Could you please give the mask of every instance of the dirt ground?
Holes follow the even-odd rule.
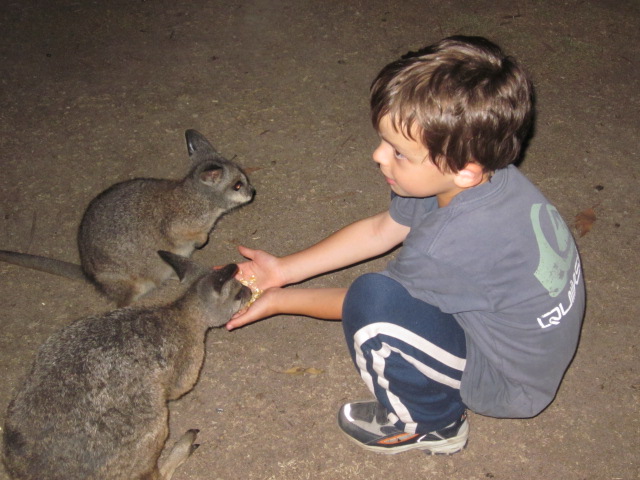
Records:
[[[192,127],[204,133],[221,151],[247,168],[258,193],[254,203],[224,218],[213,233],[210,244],[193,257],[208,265],[239,261],[236,244],[262,248],[279,255],[305,247],[349,222],[387,208],[388,190],[370,157],[377,140],[368,120],[368,85],[381,66],[403,54],[454,33],[488,36],[521,61],[532,74],[537,90],[537,127],[521,168],[557,207],[570,226],[577,214],[593,207],[597,218],[589,232],[577,239],[582,254],[588,293],[588,307],[579,350],[554,403],[535,419],[501,420],[471,414],[471,436],[467,450],[450,457],[431,457],[415,452],[389,457],[364,452],[341,435],[334,418],[342,402],[370,397],[350,362],[339,323],[292,317],[272,318],[233,332],[211,331],[207,341],[207,359],[198,385],[189,395],[171,405],[172,438],[190,428],[200,428],[200,447],[174,479],[336,479],[369,478],[630,480],[640,478],[640,380],[638,371],[639,149],[640,5],[636,0],[494,1],[353,0],[137,1],[7,0],[0,5],[0,247],[76,261],[75,231],[90,198],[114,182],[139,176],[179,178],[189,167],[183,131]],[[73,318],[113,308],[89,286],[3,264],[0,268],[0,371],[4,379],[0,394],[0,421],[39,344]],[[379,260],[310,281],[313,285],[344,286],[362,272],[382,269],[386,259]],[[145,300],[150,303],[167,300],[171,285]],[[314,374],[284,373],[295,367],[316,369]]]

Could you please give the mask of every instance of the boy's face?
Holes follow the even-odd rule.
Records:
[[[419,142],[408,138],[402,133],[395,130],[390,119],[389,115],[384,115],[379,124],[379,131],[380,143],[372,155],[375,162],[379,164],[382,173],[393,191],[400,196],[422,198],[432,196],[437,196],[439,206],[446,206],[453,197],[463,189],[457,186],[455,180],[456,174],[443,172],[431,161],[427,148]]]

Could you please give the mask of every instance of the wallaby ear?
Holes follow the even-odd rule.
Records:
[[[188,152],[190,157],[195,154],[199,154],[205,152],[212,153],[216,153],[215,149],[209,141],[202,134],[197,131],[193,129],[188,129],[190,130],[186,130],[185,135],[187,146]]]
[[[191,281],[201,275],[207,274],[210,270],[191,260],[190,258],[175,254],[171,252],[161,250],[157,252],[161,258],[173,268],[181,282],[187,281]]]
[[[222,177],[223,171],[222,167],[218,166],[214,166],[203,170],[200,174],[200,180],[207,185],[212,186],[219,181],[220,178]]]
[[[230,280],[235,276],[238,271],[238,266],[235,264],[229,264],[219,269],[214,270],[215,274],[213,281],[213,287],[216,292],[220,293],[225,283]]]
[[[193,272],[194,262],[185,257],[175,254],[171,252],[161,250],[157,252],[161,258],[172,267],[178,276],[181,281],[191,272]]]

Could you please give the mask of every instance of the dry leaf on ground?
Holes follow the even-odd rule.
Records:
[[[580,237],[584,236],[590,231],[593,225],[596,220],[596,216],[595,211],[592,207],[581,212],[576,215],[574,225],[577,230]]]

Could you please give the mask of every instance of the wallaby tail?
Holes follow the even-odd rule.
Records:
[[[2,261],[20,266],[53,274],[75,280],[87,280],[80,266],[75,264],[46,257],[10,251],[0,250],[0,261]]]

